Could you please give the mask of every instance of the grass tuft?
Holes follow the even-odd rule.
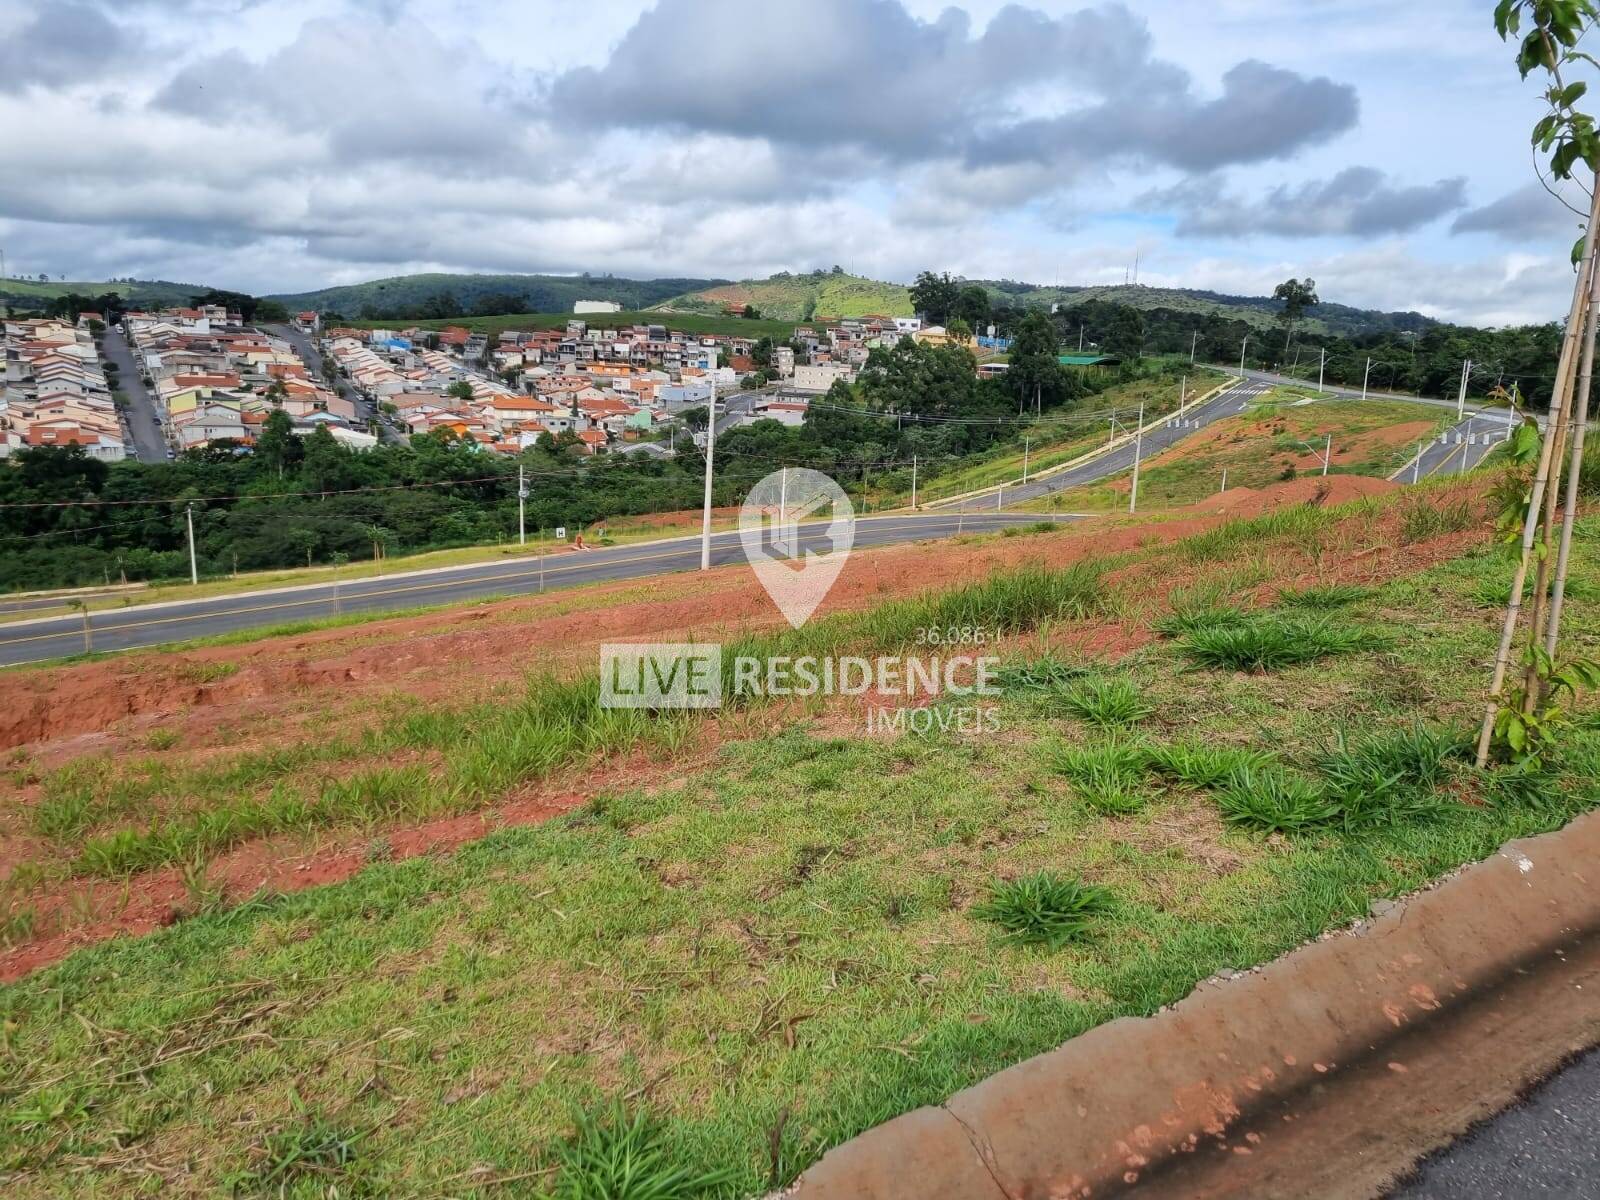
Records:
[[[1187,636],[1184,648],[1189,657],[1201,666],[1242,671],[1270,671],[1335,655],[1373,648],[1379,643],[1371,634],[1335,623],[1328,618],[1266,616],[1238,626],[1216,626],[1197,630]]]
[[[994,680],[1003,691],[1011,693],[1033,694],[1056,691],[1089,673],[1089,668],[1078,664],[1068,663],[1048,653],[1035,660],[1011,659],[1001,663],[995,671]]]
[[[258,1165],[233,1177],[233,1192],[272,1196],[303,1195],[351,1196],[366,1192],[360,1180],[348,1178],[356,1161],[360,1134],[336,1126],[313,1109],[304,1106],[296,1096],[297,1119],[267,1135],[257,1147]]]
[[[553,1148],[560,1167],[553,1194],[555,1200],[686,1200],[726,1184],[730,1172],[698,1170],[676,1162],[663,1125],[642,1109],[629,1115],[620,1101],[601,1108],[577,1115],[573,1135]]]
[[[1235,627],[1249,623],[1250,615],[1243,609],[1232,606],[1214,606],[1176,612],[1155,621],[1153,628],[1166,637],[1178,637],[1201,630],[1223,627]]]
[[[1014,880],[991,884],[988,898],[970,910],[972,916],[1001,926],[1006,940],[1022,944],[1041,945],[1053,950],[1071,942],[1083,939],[1092,927],[1093,919],[1106,913],[1114,906],[1110,890],[1061,876],[1052,871],[1042,871]]]
[[[1257,769],[1242,768],[1233,772],[1217,796],[1217,802],[1225,820],[1231,824],[1261,832],[1302,833],[1329,826],[1340,814],[1339,804],[1328,797],[1318,784],[1289,774],[1275,767]]]
[[[1148,767],[1157,773],[1196,787],[1213,788],[1224,785],[1236,771],[1259,771],[1270,765],[1273,756],[1264,751],[1234,747],[1207,745],[1192,740],[1164,745],[1152,745],[1145,754]]]
[[[1279,603],[1284,606],[1317,610],[1330,610],[1344,607],[1364,599],[1370,590],[1355,584],[1336,584],[1313,585],[1297,590],[1287,590],[1279,594]]]
[[[1068,712],[1080,719],[1103,728],[1120,728],[1133,725],[1154,711],[1154,707],[1143,699],[1138,688],[1130,681],[1123,679],[1107,679],[1095,677],[1083,680],[1070,688],[1063,697],[1063,705]]]
[[[1059,746],[1051,756],[1050,767],[1071,782],[1076,795],[1097,812],[1114,815],[1131,813],[1142,807],[1146,799],[1143,788],[1146,751],[1142,744],[1111,741],[1088,746]]]
[[[1469,501],[1463,500],[1435,505],[1423,497],[1405,506],[1402,512],[1400,541],[1404,544],[1411,544],[1470,528],[1479,520]]]

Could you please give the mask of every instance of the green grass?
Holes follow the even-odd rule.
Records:
[[[443,319],[358,320],[349,322],[352,327],[367,328],[440,330],[452,326],[469,328],[495,337],[507,330],[564,329],[569,320],[583,320],[591,328],[621,329],[637,325],[657,324],[685,334],[743,336],[758,339],[764,336],[788,342],[799,320],[751,319],[713,314],[638,310],[591,314],[574,314],[570,312],[507,314],[483,317],[462,317]]]
[[[1155,710],[1143,699],[1137,686],[1131,681],[1124,679],[1089,678],[1071,686],[1062,697],[1062,706],[1065,711],[1090,724],[1109,729],[1134,725]]]
[[[1069,942],[1081,940],[1090,932],[1095,918],[1108,912],[1113,906],[1112,894],[1106,889],[1089,885],[1045,870],[1014,880],[992,884],[986,900],[972,908],[971,915],[999,926],[1007,939],[1025,945],[1039,945],[1056,951]]]
[[[1313,585],[1299,589],[1283,591],[1278,598],[1279,605],[1317,610],[1327,610],[1345,607],[1364,599],[1369,593],[1369,589],[1358,585],[1337,584]]]
[[[1273,671],[1331,656],[1374,647],[1378,643],[1374,635],[1360,629],[1343,626],[1328,618],[1285,617],[1270,614],[1242,624],[1209,625],[1189,632],[1182,645],[1189,658],[1200,666],[1241,671]]]
[[[1152,1014],[1219,970],[1262,963],[1515,838],[1553,828],[1600,801],[1600,731],[1585,700],[1563,756],[1549,772],[1475,772],[1451,749],[1481,704],[1482,666],[1497,632],[1474,608],[1473,591],[1504,571],[1498,555],[1477,551],[1375,589],[1363,602],[1391,631],[1384,650],[1357,649],[1288,675],[1188,671],[1181,643],[1154,642],[1120,665],[1161,720],[1138,742],[1042,709],[1071,659],[1015,663],[998,736],[838,737],[836,723],[773,729],[763,712],[705,763],[669,765],[541,825],[501,830],[452,854],[373,863],[348,882],[193,916],[144,938],[104,942],[2,989],[1,1162],[18,1197],[134,1190],[160,1191],[167,1171],[196,1193],[259,1190],[273,1163],[289,1164],[271,1194],[519,1194],[615,1186],[614,1162],[632,1163],[639,1182],[728,1175],[713,1191],[751,1196],[782,1185],[844,1139],[1120,1016]],[[208,785],[269,792],[395,745],[447,764],[458,726],[494,710],[385,712],[380,735],[212,763]],[[1006,885],[1042,877],[1106,889],[1115,899],[1050,952],[987,916]],[[1104,578],[1091,589],[1037,583],[924,602],[923,615],[982,608],[1015,622],[1114,599]],[[150,777],[153,796],[189,795],[194,778],[163,759],[79,769],[93,802]],[[855,616],[770,646],[870,645],[915,629],[909,608],[891,619]],[[1071,896],[1044,886],[1002,910],[1024,930],[1078,921]],[[1427,812],[1390,804],[1386,819],[1346,821],[1349,786],[1375,773],[1395,797],[1427,797]],[[1102,813],[1078,794],[1100,774],[1141,801],[1133,811]],[[1575,547],[1580,577],[1597,576],[1591,517]],[[1571,634],[1580,643],[1600,635],[1594,611],[1573,605]]]

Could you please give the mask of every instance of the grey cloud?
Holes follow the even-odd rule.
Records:
[[[854,145],[901,163],[959,157],[976,166],[1036,161],[1062,167],[1106,156],[1200,169],[1283,156],[1352,128],[1359,108],[1352,87],[1251,61],[1239,63],[1223,74],[1220,96],[1202,100],[1184,69],[1155,57],[1148,29],[1130,10],[1115,3],[1054,18],[1032,9],[1008,5],[974,38],[965,14],[949,8],[933,23],[915,20],[898,0],[770,0],[755,19],[743,0],[663,0],[628,30],[603,66],[570,71],[553,81],[549,97],[556,112],[577,123],[710,131],[807,147]],[[1056,92],[1071,96],[1068,111],[1046,116],[1023,114],[1018,104],[1049,106]]]
[[[1481,233],[1492,234],[1511,241],[1540,241],[1579,234],[1584,217],[1570,210],[1536,181],[1513,191],[1487,204],[1462,213],[1452,224],[1451,233]],[[1588,198],[1578,195],[1574,207],[1583,208]]]
[[[1148,193],[1140,199],[1141,208],[1180,213],[1175,231],[1179,236],[1231,238],[1264,234],[1284,237],[1377,236],[1413,230],[1465,205],[1465,179],[1449,178],[1423,185],[1397,185],[1376,168],[1357,166],[1342,170],[1328,179],[1275,187],[1254,199],[1230,194],[1221,181],[1209,178],[1190,179],[1171,189]]]
[[[33,18],[0,39],[0,92],[18,92],[31,85],[54,87],[104,75],[112,64],[133,56],[138,40],[93,5],[70,2],[41,5]]]

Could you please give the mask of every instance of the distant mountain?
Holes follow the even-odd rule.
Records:
[[[43,282],[12,278],[0,278],[0,302],[21,308],[41,308],[51,300],[72,293],[94,297],[110,292],[123,296],[131,306],[156,308],[186,305],[192,298],[210,291],[207,286],[169,281],[141,280],[118,282],[73,281]]]
[[[908,289],[902,285],[887,283],[845,273],[820,271],[807,274],[780,273],[767,279],[727,283],[677,296],[656,306],[662,310],[689,313],[717,314],[750,305],[759,310],[764,318],[793,321],[821,320],[872,315],[907,316],[913,311]]]
[[[670,297],[725,282],[713,279],[677,278],[638,280],[602,275],[559,276],[555,275],[430,273],[399,276],[307,292],[271,295],[291,309],[339,313],[346,317],[375,319],[462,316],[485,312],[570,312],[576,300],[616,301],[626,310],[644,309]]]
[[[1165,288],[1134,284],[1048,287],[1006,280],[978,280],[995,300],[1023,306],[1056,304],[1067,308],[1097,300],[1147,310],[1166,309],[1178,312],[1208,313],[1266,328],[1279,326],[1280,303],[1268,297],[1249,297],[1196,289]],[[1357,308],[1324,300],[1312,309],[1300,327],[1307,332],[1347,335],[1407,330],[1422,331],[1439,323],[1417,312],[1387,312]]]

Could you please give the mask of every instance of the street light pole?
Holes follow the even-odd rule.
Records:
[[[1329,466],[1331,459],[1331,432],[1327,436],[1323,464],[1323,468],[1321,473],[1324,477],[1328,474]]]
[[[917,508],[918,459],[914,453],[913,460],[913,469],[911,489],[911,507],[914,512]]]
[[[186,506],[186,512],[188,543],[192,585],[198,585],[197,560],[194,536],[193,517],[193,507],[192,503]]]
[[[1143,405],[1141,401],[1137,420],[1136,435],[1135,456],[1130,491],[1129,514],[1135,513],[1136,508],[1139,478],[1140,462],[1142,452],[1142,415]]]
[[[1463,364],[1458,395],[1458,422],[1464,418],[1464,405],[1471,369],[1471,359],[1465,359]]]
[[[1191,365],[1194,365],[1195,361],[1198,335],[1198,330],[1193,333],[1191,344]]]
[[[1372,361],[1369,355],[1366,361],[1366,365],[1363,378],[1362,400],[1365,401],[1368,395],[1368,383]]]
[[[717,383],[713,374],[708,407],[708,419],[705,464],[700,570],[710,570],[713,479],[713,466],[716,414]]]
[[[1022,482],[1026,484],[1028,480],[1028,471],[1029,455],[1030,439],[1025,436],[1024,457],[1022,478]]]
[[[525,482],[524,467],[519,462],[518,471],[518,498],[519,520],[519,546],[525,546],[526,542],[525,533],[525,503],[528,493]]]
[[[1245,367],[1245,355],[1248,342],[1248,335],[1243,340],[1241,347],[1240,370],[1241,377],[1243,376]]]
[[[1321,394],[1324,389],[1324,377],[1326,357],[1326,348],[1321,348],[1321,358],[1319,365],[1318,394]]]

